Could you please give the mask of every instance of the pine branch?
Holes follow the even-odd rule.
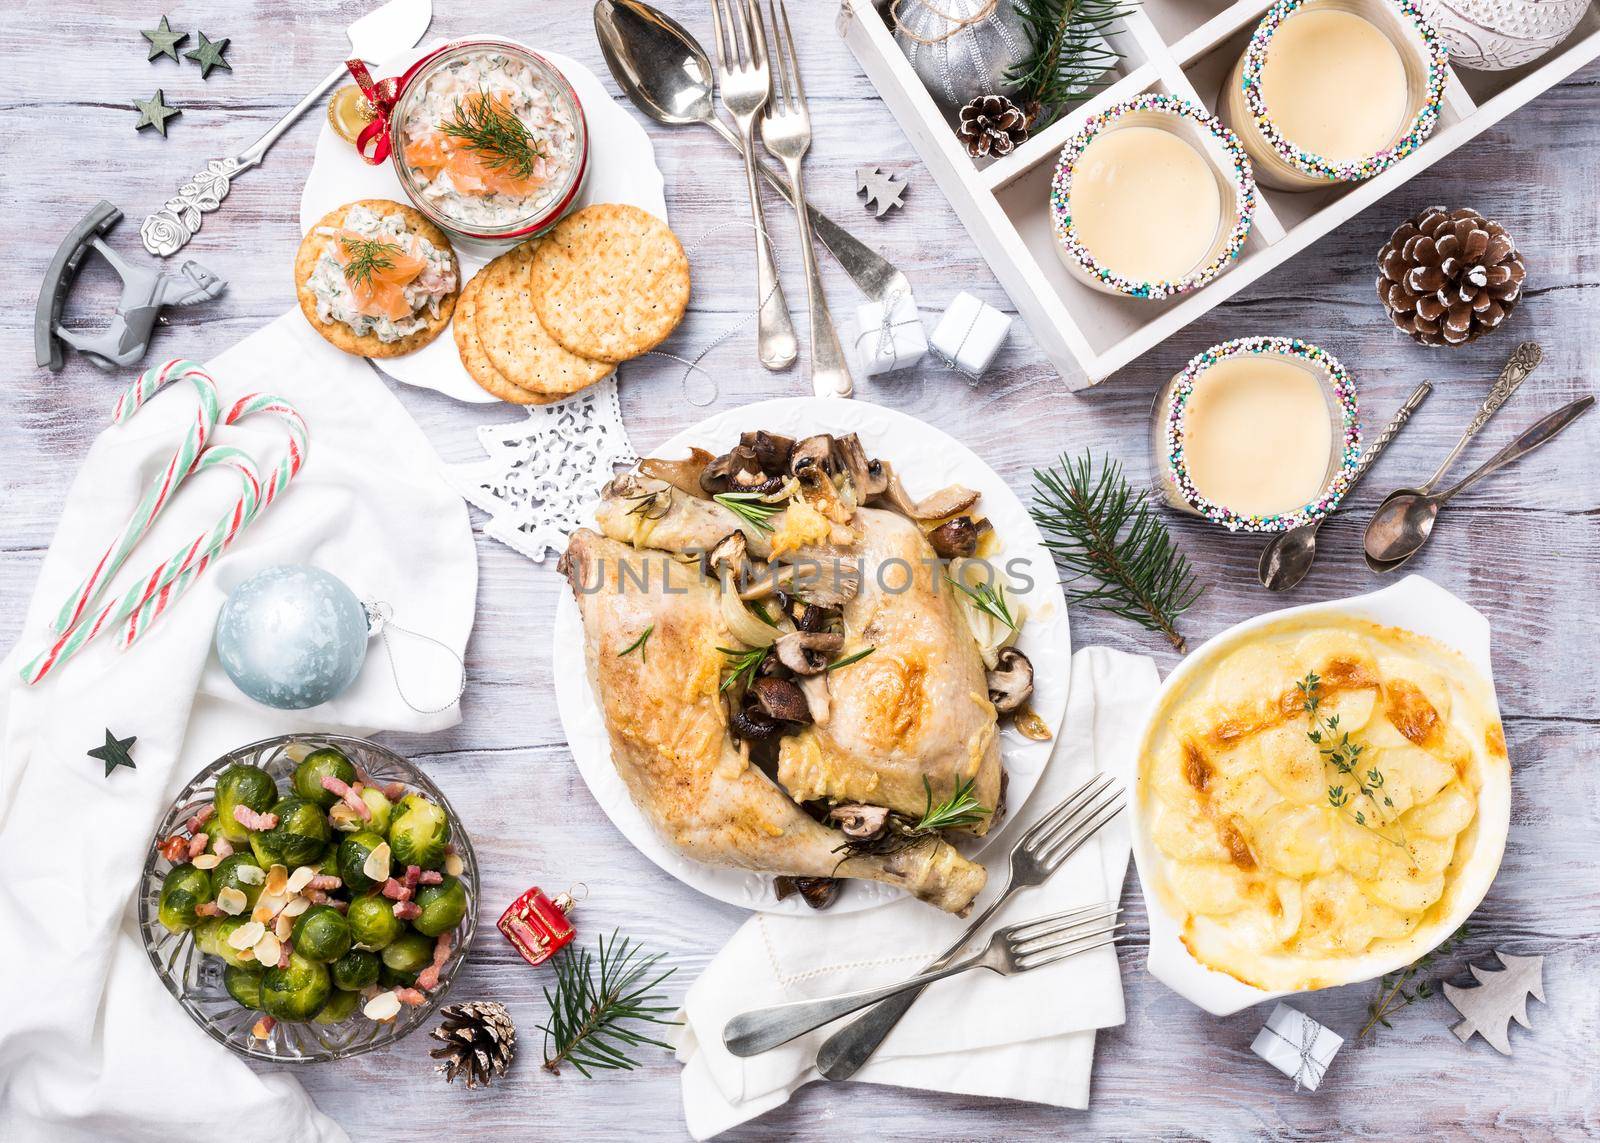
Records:
[[[1037,131],[1053,122],[1067,107],[1104,82],[1103,78],[1121,58],[1121,53],[1110,45],[1106,35],[1110,25],[1127,13],[1133,0],[1010,0],[1028,38],[1028,53],[1007,71],[1006,80],[1015,87],[1017,102],[1042,106],[1032,130]]]
[[[652,974],[663,954],[643,955],[640,948],[614,930],[609,943],[602,935],[595,951],[570,949],[555,960],[556,987],[543,990],[550,1009],[549,1024],[539,1025],[545,1033],[545,1069],[558,1074],[562,1063],[569,1062],[588,1079],[594,1070],[631,1070],[638,1065],[628,1051],[645,1043],[670,1050],[670,1045],[625,1025],[633,1021],[665,1025],[676,1023],[661,1016],[674,1010],[671,1004],[655,1003],[666,998],[655,991],[676,969]]]
[[[1062,455],[1059,469],[1035,470],[1034,504],[1030,511],[1059,567],[1068,574],[1069,600],[1117,615],[1163,634],[1178,651],[1186,651],[1186,643],[1176,626],[1178,618],[1201,596],[1205,587],[1197,582],[1192,568],[1149,503],[1145,491],[1134,489],[1124,476],[1119,462],[1105,460],[1097,477],[1091,452],[1072,460]],[[1070,586],[1086,577],[1096,583],[1080,588]]]

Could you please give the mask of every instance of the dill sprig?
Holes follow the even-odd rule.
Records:
[[[957,782],[953,793],[946,799],[936,804],[930,780],[924,775],[925,807],[920,817],[913,820],[907,815],[891,814],[883,831],[874,837],[862,839],[850,838],[833,850],[844,853],[840,864],[852,857],[865,856],[887,856],[930,842],[944,830],[964,828],[980,823],[991,811],[974,797],[975,777]]]
[[[769,503],[762,498],[762,494],[751,492],[714,493],[712,499],[758,531],[772,532],[771,518],[784,509],[782,503]]]
[[[638,1065],[628,1051],[645,1043],[669,1050],[671,1046],[626,1025],[643,1022],[667,1026],[676,1022],[662,1018],[674,1009],[656,989],[675,971],[674,967],[658,973],[654,969],[664,954],[644,955],[640,948],[614,930],[609,942],[602,935],[595,952],[571,948],[555,960],[555,987],[543,989],[550,1010],[549,1023],[540,1026],[545,1033],[544,1069],[558,1074],[563,1062],[569,1062],[588,1079],[594,1070],[630,1070]]]
[[[1032,129],[1037,132],[1055,120],[1068,106],[1103,84],[1105,76],[1122,56],[1110,43],[1107,31],[1112,23],[1127,13],[1133,0],[1010,0],[1013,8],[1022,22],[1028,45],[1025,55],[1005,73],[1007,81],[1014,86],[1018,104],[1039,104],[1040,110]]]
[[[1396,825],[1399,838],[1389,837],[1380,830],[1385,809],[1393,809],[1393,800],[1384,790],[1385,776],[1375,764],[1362,770],[1361,757],[1366,747],[1352,741],[1348,732],[1340,730],[1339,715],[1321,717],[1321,679],[1315,672],[1311,672],[1295,685],[1302,698],[1302,708],[1312,724],[1306,738],[1317,747],[1324,762],[1333,766],[1346,782],[1327,786],[1327,799],[1330,806],[1346,814],[1358,825],[1391,844],[1402,847],[1406,844],[1404,832]],[[1358,795],[1366,798],[1380,820],[1378,824],[1369,819],[1366,812],[1351,802]],[[1354,784],[1354,792],[1346,788],[1346,783]]]
[[[642,663],[647,661],[646,645],[654,630],[654,624],[650,624],[643,631],[631,644],[617,653],[617,657],[625,657],[635,650],[639,651]]]
[[[1068,573],[1069,599],[1131,620],[1150,630],[1161,632],[1178,651],[1186,652],[1186,642],[1177,629],[1177,619],[1204,593],[1188,562],[1149,503],[1145,491],[1135,489],[1123,475],[1120,464],[1107,458],[1097,476],[1091,452],[1072,460],[1062,455],[1059,469],[1036,470],[1032,514],[1060,568]],[[1085,577],[1097,582],[1079,589],[1071,586]]]
[[[366,285],[374,273],[394,268],[393,256],[401,252],[399,244],[378,239],[361,238],[351,235],[342,235],[339,240],[347,259],[343,266],[343,276],[354,285]]]
[[[1404,968],[1385,975],[1380,979],[1376,993],[1369,1003],[1367,1020],[1358,1033],[1357,1040],[1364,1038],[1381,1026],[1391,1029],[1390,1017],[1403,1008],[1419,1000],[1426,1000],[1436,994],[1433,980],[1425,979],[1408,988],[1418,973],[1440,957],[1452,951],[1471,935],[1468,925],[1464,924],[1435,949]]]
[[[441,123],[438,128],[446,136],[460,140],[464,148],[474,153],[491,169],[521,180],[531,175],[536,161],[545,157],[543,145],[536,140],[527,126],[514,113],[491,98],[486,90],[480,88],[476,100],[470,97],[456,102],[452,118]]]
[[[731,672],[719,687],[719,694],[725,692],[737,684],[746,690],[753,682],[757,671],[766,657],[769,649],[765,647],[742,650],[723,647],[717,647],[718,651],[728,658],[726,665]]]
[[[965,595],[979,611],[986,613],[1011,630],[1015,630],[1017,625],[1005,600],[1003,585],[998,589],[985,581],[971,587],[952,577],[947,577],[948,581]]]

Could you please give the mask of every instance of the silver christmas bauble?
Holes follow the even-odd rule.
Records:
[[[214,643],[224,670],[244,694],[258,702],[277,709],[305,709],[329,701],[347,689],[359,674],[366,652],[370,626],[364,606],[347,585],[326,571],[300,564],[267,568],[233,589],[220,611]]]
[[[1545,55],[1572,34],[1589,6],[1590,0],[1426,0],[1425,11],[1434,23],[1454,63],[1472,70],[1501,71],[1523,66]]]
[[[902,0],[888,10],[895,38],[920,80],[939,103],[954,110],[982,95],[1005,94],[1011,89],[1004,76],[1029,50],[1023,23],[1009,0]],[[967,21],[991,7],[992,11],[968,25]]]

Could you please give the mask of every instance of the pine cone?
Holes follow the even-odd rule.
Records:
[[[1497,221],[1487,220],[1471,209],[1448,211],[1442,207],[1431,207],[1399,227],[1378,255],[1377,292],[1395,326],[1425,345],[1462,345],[1499,326],[1521,297],[1526,267],[1512,239]]]
[[[973,158],[998,157],[1007,155],[1028,138],[1028,117],[1024,110],[1008,98],[998,95],[985,95],[974,99],[960,110],[957,134]]]
[[[499,1002],[473,1002],[448,1006],[441,1011],[442,1024],[429,1033],[446,1046],[430,1051],[430,1057],[445,1060],[435,1068],[451,1083],[458,1074],[466,1074],[466,1087],[488,1086],[493,1077],[503,1074],[514,1056],[515,1030],[507,1009]]]

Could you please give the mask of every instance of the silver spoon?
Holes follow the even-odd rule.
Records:
[[[1442,505],[1483,478],[1513,462],[1552,439],[1596,404],[1594,396],[1585,396],[1550,414],[1527,429],[1476,470],[1452,487],[1440,493],[1405,492],[1387,499],[1369,525],[1366,534],[1367,563],[1371,569],[1380,573],[1394,570],[1409,560],[1428,541]]]
[[[596,34],[610,73],[625,95],[644,114],[665,126],[705,125],[742,154],[743,148],[736,133],[715,113],[713,98],[713,72],[705,50],[681,24],[642,0],[597,0],[594,10]],[[909,296],[910,286],[902,272],[807,202],[806,206],[815,234],[868,299],[886,304],[897,295]],[[758,159],[755,170],[793,205],[795,197],[787,181]]]
[[[1258,579],[1268,590],[1279,592],[1291,589],[1299,584],[1307,573],[1315,557],[1317,534],[1327,517],[1321,516],[1292,530],[1275,534],[1262,551],[1258,565]],[[1346,490],[1348,496],[1433,390],[1430,382],[1423,382],[1413,392],[1396,414],[1377,441],[1365,450]]]

